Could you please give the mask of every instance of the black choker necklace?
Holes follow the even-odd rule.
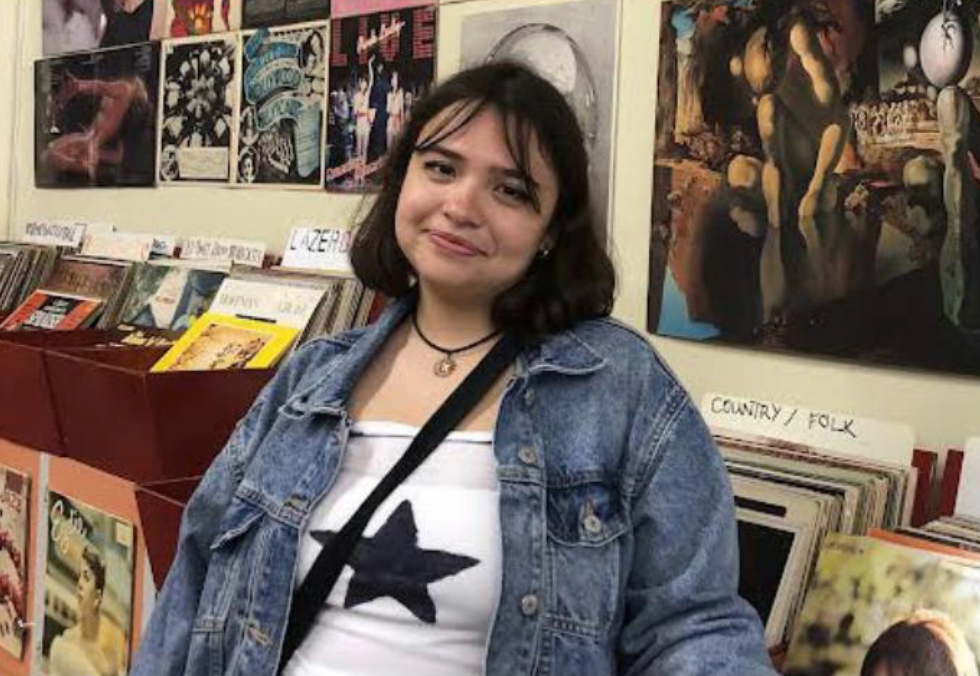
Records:
[[[450,349],[439,345],[430,340],[422,331],[419,326],[416,313],[412,312],[412,319],[413,326],[417,334],[426,345],[434,350],[443,353],[443,357],[438,360],[434,365],[433,370],[436,376],[445,378],[452,374],[455,370],[457,366],[453,356],[473,349],[489,341],[498,336],[500,332],[496,330],[478,340],[464,346],[458,348]]]

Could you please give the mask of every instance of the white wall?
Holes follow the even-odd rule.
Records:
[[[980,434],[980,380],[868,366],[853,363],[766,354],[744,349],[717,347],[654,337],[654,343],[698,401],[708,390],[773,399],[862,416],[908,422],[917,432],[919,446],[939,451],[962,445],[967,436]],[[247,191],[198,187],[118,190],[38,191],[33,186],[31,60],[40,53],[40,1],[17,0],[25,10],[25,24],[30,29],[16,62],[19,73],[17,117],[20,133],[16,147],[12,223],[15,233],[29,216],[76,217],[112,223],[125,230],[181,233],[199,233],[265,239],[273,250],[280,250],[290,227],[303,220],[336,225],[347,223],[359,201],[357,197],[329,195],[321,192]],[[644,327],[650,207],[659,5],[655,0],[621,0],[621,38],[619,92],[612,234],[622,283],[615,314],[637,327]],[[440,21],[440,73],[455,56],[459,17],[473,7],[466,1],[444,4]],[[9,56],[11,40],[7,40],[11,0],[0,0],[0,58]],[[0,134],[5,120],[9,98],[0,101]],[[493,7],[521,4],[512,0],[494,0]],[[0,173],[7,148],[0,145]]]
[[[10,0],[0,3],[0,238],[8,237],[10,225],[9,221],[12,191],[10,168],[12,157],[14,114],[17,108],[14,77],[17,61],[16,55],[18,35],[18,10],[21,0]]]

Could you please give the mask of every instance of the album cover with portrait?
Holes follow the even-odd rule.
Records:
[[[236,33],[163,41],[161,60],[162,93],[159,107],[158,142],[157,148],[158,166],[157,178],[160,185],[171,185],[192,182],[224,183],[231,180],[231,160],[236,130],[234,118],[237,93],[238,39]]]
[[[326,161],[327,165],[326,188],[333,191],[359,192],[377,189],[380,185],[380,169],[389,149],[401,131],[414,105],[423,98],[432,86],[435,74],[437,7],[432,4],[394,0],[372,4],[373,9],[384,9],[367,14],[347,14],[358,5],[347,0],[334,3],[331,33]]]
[[[27,595],[30,477],[7,467],[0,465],[0,647],[17,659],[23,659],[25,643],[24,624],[27,620],[26,608],[29,601]]]
[[[980,643],[980,568],[961,559],[869,538],[830,534],[823,547],[782,670],[788,676],[858,676],[862,674],[976,674]]]
[[[75,676],[79,674],[123,674],[127,672],[130,658],[129,648],[132,631],[135,533],[133,524],[60,493],[47,491],[46,507],[48,531],[44,586],[45,612],[43,620],[41,670],[49,676]]]
[[[185,266],[150,263],[140,268],[136,274],[119,316],[119,323],[130,327],[176,331],[186,330],[197,318],[207,310],[227,274],[222,271],[192,268]]]
[[[156,138],[155,129],[159,74],[159,43],[145,43],[137,45],[35,61],[35,185],[40,188],[104,186],[148,186],[154,183]]]
[[[326,61],[326,25],[321,22],[280,28],[267,28],[242,32],[237,155],[235,159],[235,181],[239,186],[320,187],[323,179],[322,144],[325,117]]]

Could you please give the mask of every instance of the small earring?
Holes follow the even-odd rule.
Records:
[[[544,259],[548,257],[551,253],[551,249],[546,247],[541,247],[538,251],[538,258]]]

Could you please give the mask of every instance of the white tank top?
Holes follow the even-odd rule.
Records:
[[[321,613],[283,672],[284,676],[351,676],[399,673],[451,676],[482,674],[490,626],[495,614],[501,579],[501,542],[495,457],[490,432],[453,432],[405,482],[378,508]],[[309,571],[325,540],[341,529],[379,481],[400,458],[419,429],[392,422],[354,423],[343,463],[332,489],[313,513],[299,549],[297,587]]]

